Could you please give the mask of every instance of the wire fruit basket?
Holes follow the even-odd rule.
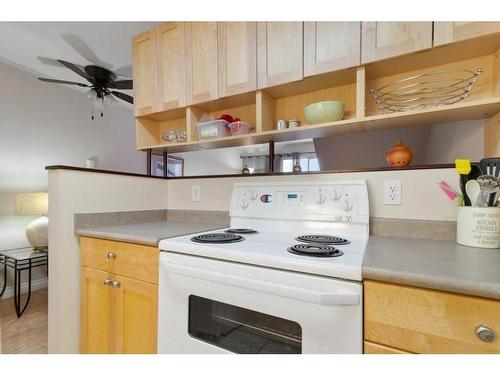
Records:
[[[379,88],[375,89],[369,89],[380,111],[384,113],[393,113],[459,103],[468,97],[483,70],[479,67],[476,71],[464,69],[452,69],[425,73],[401,79]]]

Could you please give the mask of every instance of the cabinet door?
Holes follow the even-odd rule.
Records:
[[[361,22],[304,22],[304,76],[306,77],[359,65],[360,59]]]
[[[462,40],[473,38],[490,34],[500,32],[500,22],[434,22],[434,46],[437,46]]]
[[[218,39],[217,34],[217,22],[185,22],[186,58],[186,78],[187,100],[187,105],[213,100],[218,98],[217,50]]]
[[[80,352],[91,354],[111,354],[115,352],[114,307],[115,306],[113,288],[105,285],[104,281],[113,277],[106,272],[96,270],[86,267],[81,267],[81,308],[80,317],[81,321],[80,328]]]
[[[432,22],[362,22],[362,63],[367,63],[392,57],[414,52],[432,47]]]
[[[137,116],[149,114],[157,111],[156,82],[156,33],[154,28],[133,38],[133,46],[132,50],[133,60],[133,74],[134,96],[134,114]]]
[[[157,49],[157,57],[158,79],[157,83],[158,91],[158,107],[160,111],[168,110],[185,106],[186,102],[185,67],[185,35],[183,22],[169,22],[156,27]]]
[[[219,86],[219,95],[222,97],[256,90],[257,84],[257,70],[256,66],[257,62],[256,22],[219,22],[218,29],[218,64]]]
[[[149,353],[157,353],[157,313],[158,287],[152,284],[120,276],[115,276],[115,278],[120,284],[113,289],[116,293],[116,352],[122,354]]]
[[[282,84],[299,80],[303,78],[303,22],[258,22],[257,27],[258,81],[258,88],[264,88]]]

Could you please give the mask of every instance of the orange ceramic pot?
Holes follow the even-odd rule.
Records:
[[[411,162],[415,151],[411,149],[399,140],[394,143],[394,145],[389,151],[385,153],[387,162],[390,167],[403,167],[408,166]]]

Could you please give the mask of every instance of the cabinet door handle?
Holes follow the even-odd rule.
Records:
[[[112,283],[112,287],[117,288],[119,288],[121,285],[120,281],[116,280],[113,280]]]
[[[112,280],[108,278],[109,279],[105,279],[104,281],[104,285],[107,286],[112,286],[113,280]]]
[[[116,258],[117,254],[115,252],[111,251],[107,253],[107,259],[112,260]]]
[[[478,338],[482,341],[487,342],[492,342],[495,338],[495,333],[493,330],[486,326],[482,325],[478,325],[475,329],[475,333]]]

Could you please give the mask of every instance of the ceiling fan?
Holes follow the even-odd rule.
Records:
[[[78,87],[90,88],[86,96],[93,100],[92,107],[92,120],[94,120],[94,112],[100,113],[100,117],[103,117],[103,104],[105,100],[112,102],[116,100],[114,96],[133,105],[133,97],[127,94],[114,90],[129,90],[133,89],[133,80],[116,80],[117,75],[111,71],[98,65],[86,65],[83,68],[75,64],[62,60],[55,60],[59,63],[87,80],[90,84],[45,78],[37,78],[41,81],[45,82],[80,86]]]

